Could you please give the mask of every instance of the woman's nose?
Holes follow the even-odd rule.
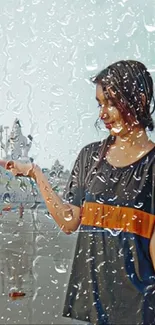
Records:
[[[99,118],[104,119],[106,119],[108,116],[107,107],[106,109],[105,105],[101,105],[100,109]]]

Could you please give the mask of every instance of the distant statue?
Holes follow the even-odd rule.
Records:
[[[22,134],[20,121],[16,118],[13,125],[12,130],[7,140],[4,149],[4,145],[2,142],[2,138],[0,138],[1,146],[4,150],[6,154],[6,158],[16,160],[20,159],[29,160],[28,153],[32,145],[32,141],[33,139],[31,135],[28,135],[28,137],[26,137]]]
[[[51,168],[50,175],[51,177],[55,177],[56,176],[60,178],[61,177],[62,177],[64,166],[60,164],[59,160],[57,159],[54,164]]]
[[[0,146],[1,150],[1,157],[2,155],[2,149],[5,150],[6,148],[5,149],[5,144],[3,142],[3,135],[4,129],[2,125],[0,125],[0,140],[1,148]],[[6,155],[6,152],[5,153]]]

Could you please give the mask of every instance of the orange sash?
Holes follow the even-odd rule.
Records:
[[[81,224],[90,226],[94,227],[114,229],[119,229],[123,231],[137,234],[143,237],[150,238],[152,234],[155,224],[155,216],[151,214],[137,209],[126,207],[113,206],[96,203],[90,202],[85,202],[82,209],[82,213]]]

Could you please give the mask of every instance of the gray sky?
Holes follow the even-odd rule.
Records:
[[[19,118],[23,126],[24,135],[32,134],[34,141],[30,153],[41,167],[50,167],[57,158],[64,164],[66,168],[70,169],[79,151],[86,144],[101,139],[108,134],[104,131],[98,134],[93,125],[99,113],[95,99],[95,87],[89,83],[89,77],[109,64],[120,59],[136,59],[144,62],[151,71],[154,79],[155,63],[155,0],[147,0],[147,4],[142,0],[125,0],[119,1],[91,0],[87,1],[79,0],[54,0],[1,0],[0,11],[0,87],[1,91],[0,102],[0,124],[7,125],[11,128],[15,117]]]

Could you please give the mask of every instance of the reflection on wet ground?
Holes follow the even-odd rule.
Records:
[[[47,216],[44,210],[37,210],[25,209],[23,219],[19,218],[19,211],[15,212],[4,212],[0,217],[0,324],[73,324],[72,320],[61,317],[66,290],[70,273],[77,235],[75,234],[68,236],[63,233],[56,225],[52,219]],[[24,297],[12,298],[8,295],[15,291],[25,293]]]

